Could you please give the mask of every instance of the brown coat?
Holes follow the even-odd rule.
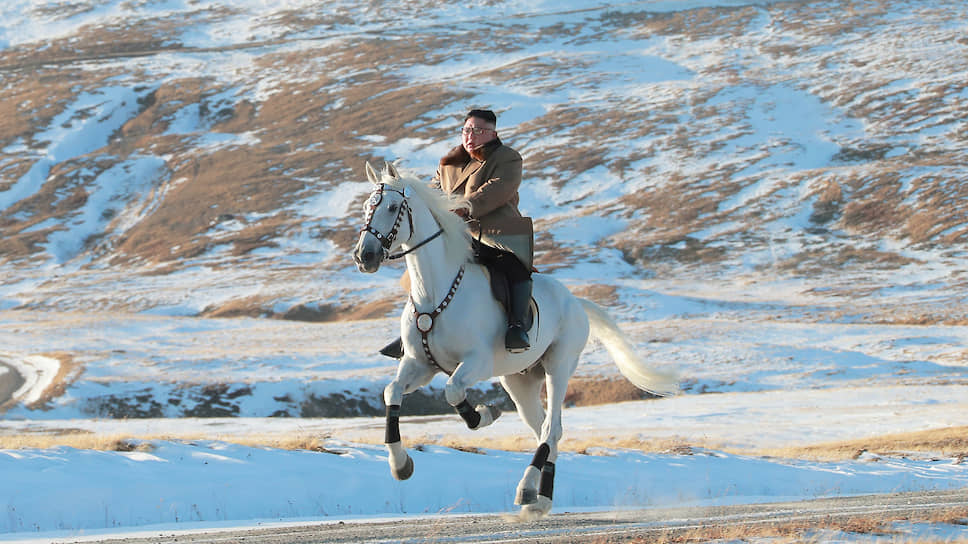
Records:
[[[518,208],[519,197],[518,191],[522,178],[522,158],[516,151],[495,139],[486,146],[484,162],[471,158],[461,146],[452,149],[441,161],[434,179],[444,192],[450,194],[457,193],[465,197],[470,205],[469,215],[471,220],[469,224],[472,234],[484,244],[514,253],[529,270],[532,266],[533,256],[533,226],[530,218],[522,216]]]

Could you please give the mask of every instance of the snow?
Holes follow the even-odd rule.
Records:
[[[327,441],[325,452],[273,450],[204,440],[191,442],[152,442],[148,451],[116,452],[63,449],[0,451],[0,472],[10,489],[4,522],[6,532],[0,539],[58,537],[50,528],[70,528],[73,535],[110,534],[101,529],[164,525],[166,532],[173,527],[218,527],[228,521],[246,520],[246,525],[269,521],[341,520],[369,516],[511,511],[517,482],[531,454],[485,449],[480,453],[466,453],[433,445],[411,453],[417,470],[411,480],[396,483],[389,476],[383,447]],[[559,511],[595,507],[627,508],[684,504],[728,504],[743,501],[787,500],[803,496],[849,495],[894,492],[900,489],[947,489],[968,485],[968,469],[948,462],[898,461],[839,463],[784,462],[705,451],[679,456],[604,449],[589,456],[569,453],[559,456],[555,493]]]
[[[53,383],[61,364],[58,360],[50,357],[34,355],[21,358],[8,358],[0,351],[0,360],[4,360],[24,379],[24,383],[10,396],[24,404],[28,405],[38,401],[46,389]]]
[[[6,516],[0,516],[0,540],[50,539],[165,531],[401,516],[513,511],[514,489],[532,454],[500,448],[510,438],[528,439],[529,433],[516,414],[505,414],[493,425],[477,432],[467,430],[457,416],[404,416],[400,428],[417,466],[413,479],[398,483],[390,475],[382,442],[383,418],[269,418],[252,415],[272,409],[272,397],[294,389],[290,379],[319,394],[346,389],[380,391],[394,369],[372,353],[392,328],[394,318],[322,326],[251,319],[215,320],[138,315],[121,322],[110,316],[84,324],[37,313],[33,335],[72,330],[54,346],[97,353],[111,346],[121,355],[89,363],[86,374],[44,413],[14,408],[0,424],[0,433],[74,431],[109,437],[158,436],[148,440],[130,440],[130,451],[95,451],[64,448],[0,450],[0,467]],[[894,457],[866,456],[839,462],[805,461],[741,453],[963,425],[968,411],[968,385],[960,353],[968,330],[963,327],[896,327],[774,324],[680,319],[700,310],[671,296],[659,307],[679,315],[622,325],[637,339],[682,325],[696,329],[674,344],[650,343],[653,360],[674,360],[689,376],[704,375],[702,385],[719,394],[684,394],[669,398],[564,410],[565,451],[558,460],[554,512],[588,509],[748,503],[901,491],[957,489],[968,486],[968,464],[928,453]],[[69,398],[90,396],[84,389],[110,387],[116,392],[155,385],[158,400],[169,392],[160,382],[189,383],[215,371],[229,383],[247,377],[255,392],[235,418],[89,419]],[[297,436],[319,440],[325,451],[287,450],[234,444],[232,438]],[[627,449],[629,444],[655,442],[707,445],[656,454]],[[609,372],[602,350],[592,347],[580,373]],[[469,452],[432,445],[455,436],[478,446],[481,451]],[[27,352],[32,334],[1,334],[2,341]],[[20,312],[0,314],[7,330],[23,330],[26,321]],[[354,332],[365,334],[360,345],[341,344],[339,339]],[[57,367],[34,366],[36,373],[49,376]],[[0,359],[16,363],[18,351],[7,351]],[[19,394],[34,395],[44,387],[39,384]],[[18,371],[30,377],[30,366],[18,365]],[[191,353],[192,366],[178,363]],[[125,376],[138,380],[125,386]]]
[[[121,162],[88,182],[88,204],[48,241],[49,262],[0,284],[0,380],[15,371],[24,378],[0,424],[0,434],[53,433],[67,429],[105,436],[160,436],[130,441],[131,451],[96,451],[61,447],[0,450],[0,541],[37,541],[195,529],[514,510],[514,489],[532,453],[501,448],[503,441],[530,436],[515,414],[506,414],[490,427],[471,433],[456,416],[404,417],[401,431],[417,466],[413,479],[398,483],[390,475],[382,442],[383,418],[271,418],[266,415],[308,397],[351,391],[377,403],[395,368],[373,352],[394,334],[395,318],[320,325],[261,319],[216,320],[190,317],[218,303],[263,295],[280,311],[295,303],[323,304],[346,291],[382,293],[394,288],[401,269],[389,267],[364,278],[349,265],[315,272],[313,264],[347,259],[311,231],[355,216],[368,183],[343,180],[306,193],[288,211],[304,220],[244,263],[228,266],[216,249],[170,275],[140,275],[106,270],[87,278],[76,268],[86,242],[108,229],[122,230],[184,180],[165,180],[164,157],[145,156]],[[553,274],[567,284],[594,279],[618,285],[616,314],[651,362],[683,373],[685,392],[677,397],[564,410],[565,445],[586,444],[563,453],[558,461],[554,511],[700,504],[726,504],[967,487],[968,464],[930,453],[824,462],[765,457],[754,452],[898,433],[968,425],[968,326],[876,325],[867,319],[878,304],[930,303],[933,292],[948,290],[952,265],[932,249],[904,251],[919,263],[898,273],[870,305],[839,299],[838,285],[816,286],[802,280],[754,282],[740,290],[712,279],[650,278],[607,247]],[[626,230],[630,217],[563,215],[559,204],[574,200],[578,209],[594,207],[633,190],[654,190],[664,173],[705,171],[712,163],[736,164],[735,180],[746,188],[719,202],[721,212],[741,208],[776,192],[811,193],[790,175],[826,164],[843,142],[862,141],[876,129],[846,115],[853,103],[832,105],[823,88],[847,81],[805,87],[736,85],[708,104],[707,140],[717,151],[688,163],[654,136],[610,142],[612,157],[654,149],[622,175],[601,166],[575,174],[575,182],[560,190],[536,172],[521,194],[524,212],[556,225],[557,242],[584,250]],[[589,69],[609,77],[587,87],[563,64],[557,80],[481,81],[463,87],[466,102],[503,105],[501,131],[515,136],[521,125],[565,103],[586,101],[622,103],[632,112],[683,99],[679,88],[704,85],[716,73],[703,67],[758,50],[724,52],[714,43],[633,39],[588,43],[591,34],[520,49],[512,54],[461,51],[439,65],[412,67],[395,75],[445,84],[466,82],[461,73],[533,60],[583,59]],[[203,72],[231,88],[204,100],[212,111],[243,96],[257,103],[276,92],[275,72],[247,86],[258,64],[242,49],[230,54],[163,54],[137,61],[141,70],[67,105],[30,147],[11,142],[4,152],[38,155],[32,168],[0,193],[0,210],[34,194],[56,165],[99,150],[131,116],[138,102],[165,79]],[[69,37],[83,25],[216,11],[220,2],[74,2],[74,10],[53,10],[50,2],[20,0],[0,5],[0,48]],[[441,20],[473,22],[498,10],[526,19],[583,20],[587,11],[605,6],[616,15],[631,5],[560,1],[416,5],[412,18],[393,19],[375,3],[329,2],[325,9],[345,10],[362,23],[336,31],[364,32]],[[321,9],[318,2],[245,0],[224,16],[194,20],[169,39],[199,50],[290,37],[282,25],[267,24],[283,10]],[[185,418],[169,402],[187,385],[213,382],[250,389],[234,418]],[[769,268],[810,241],[785,234],[802,230],[807,207],[786,216],[761,209],[777,236],[769,251],[747,254],[737,273]],[[259,134],[214,134],[199,104],[187,104],[170,120],[167,135],[191,137],[199,149],[251,145]],[[453,142],[361,135],[377,155],[405,158],[405,166],[427,174]],[[155,401],[168,418],[122,419],[93,418],[84,402],[108,391]],[[888,144],[897,150],[963,128],[955,118],[924,117]],[[254,436],[302,436],[319,439],[325,452],[238,445],[231,440]],[[64,371],[59,352],[75,353],[85,369],[41,409],[33,409]],[[899,35],[896,52],[939,64],[950,51]],[[578,370],[584,376],[617,375],[602,348],[592,345]],[[751,4],[749,1],[644,2],[654,12]],[[581,126],[536,139],[522,133],[522,152],[582,137]],[[662,440],[703,446],[646,454],[624,445]],[[934,175],[927,168],[901,179],[911,204],[918,197],[916,180]],[[480,444],[476,453],[432,445],[450,436]],[[779,67],[764,55],[751,63],[755,69],[797,72],[796,63]],[[229,233],[254,216],[212,224],[212,234]],[[53,276],[78,273],[67,293],[49,286]],[[894,91],[919,93],[924,80],[898,79]],[[690,236],[703,237],[742,228],[726,222]],[[63,312],[10,310],[28,302]],[[955,42],[965,29],[954,21],[944,42]],[[444,103],[429,121],[461,109]],[[295,277],[269,275],[273,272],[304,266]],[[948,538],[966,531],[934,526]],[[758,27],[750,41],[775,31]],[[102,302],[109,311],[88,311]],[[296,37],[320,38],[311,30]]]

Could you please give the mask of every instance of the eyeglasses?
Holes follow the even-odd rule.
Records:
[[[488,131],[493,131],[495,130],[490,128],[468,127],[463,127],[459,130],[460,133],[465,135],[473,133],[475,135],[480,135]]]

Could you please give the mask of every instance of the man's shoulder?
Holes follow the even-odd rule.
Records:
[[[521,155],[514,149],[504,144],[502,144],[495,149],[491,158],[500,161],[521,161],[522,159]]]

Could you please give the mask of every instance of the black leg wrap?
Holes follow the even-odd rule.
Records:
[[[544,467],[548,457],[550,453],[550,446],[546,443],[542,443],[537,449],[533,458],[530,464],[539,470],[540,470]]]
[[[391,405],[386,407],[386,417],[385,440],[387,444],[399,442],[401,441],[399,426],[400,406],[398,405]]]
[[[538,494],[552,500],[554,482],[555,468],[555,464],[551,462],[546,462],[542,470],[540,485]]]
[[[476,429],[480,422],[481,417],[470,403],[466,399],[455,407],[458,413],[464,420],[469,429]]]

